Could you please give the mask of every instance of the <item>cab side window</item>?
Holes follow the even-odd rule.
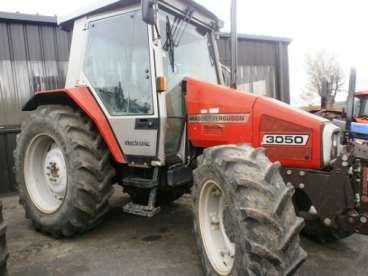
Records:
[[[89,30],[86,54],[84,61],[84,73],[90,83],[110,114],[114,116],[133,115],[148,115],[153,114],[153,95],[151,79],[149,49],[148,32],[147,25],[141,20],[139,11],[135,11],[120,15],[94,21],[89,24]]]

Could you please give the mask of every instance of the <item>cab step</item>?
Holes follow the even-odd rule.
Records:
[[[132,202],[128,202],[123,208],[123,212],[135,215],[146,217],[150,218],[154,216],[160,212],[160,207],[152,207],[143,205],[139,205]]]
[[[147,189],[152,189],[158,186],[159,184],[159,169],[157,166],[153,171],[152,178],[143,178],[135,176],[128,176],[122,179],[122,185],[125,186]]]
[[[136,215],[147,217],[152,217],[160,212],[160,207],[155,207],[156,200],[157,196],[157,191],[158,189],[159,188],[155,187],[151,189],[149,197],[148,204],[146,205],[142,205],[136,204],[132,202],[127,203],[123,208],[123,212],[131,214]]]

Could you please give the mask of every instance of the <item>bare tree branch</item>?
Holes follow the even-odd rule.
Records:
[[[324,79],[328,81],[328,93],[326,101],[328,108],[331,108],[335,101],[337,93],[341,89],[344,84],[344,74],[341,66],[338,59],[338,56],[334,53],[327,52],[322,50],[323,51],[319,51],[312,55],[306,55],[305,63],[307,76],[308,76],[308,81],[305,92],[303,92],[305,97],[310,97],[310,95],[317,95],[321,96],[322,84],[322,80]]]

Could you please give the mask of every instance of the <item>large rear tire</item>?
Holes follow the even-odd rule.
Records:
[[[17,185],[20,198],[20,203],[24,206],[26,217],[30,219],[36,229],[56,237],[73,235],[90,229],[100,222],[102,217],[109,209],[108,200],[112,193],[112,182],[115,172],[111,164],[110,154],[95,126],[82,112],[66,106],[51,105],[39,107],[22,126],[22,130],[17,139],[17,147],[15,153],[15,166]]]
[[[7,266],[8,252],[6,244],[6,225],[3,218],[2,210],[3,208],[1,200],[0,202],[0,274],[1,276],[5,276],[8,275],[7,272]]]
[[[198,159],[198,167],[194,172],[194,184],[192,192],[194,219],[194,231],[205,275],[278,275],[292,275],[306,258],[306,253],[300,246],[299,233],[303,227],[303,219],[296,217],[292,201],[293,187],[285,185],[279,173],[279,163],[272,164],[265,155],[263,149],[254,149],[247,145],[239,146],[228,145],[206,149]]]

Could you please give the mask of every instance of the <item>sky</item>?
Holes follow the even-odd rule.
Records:
[[[242,33],[283,37],[291,38],[292,42],[289,47],[291,99],[294,105],[300,105],[309,104],[301,97],[307,82],[305,71],[305,56],[320,50],[326,50],[337,54],[346,75],[346,87],[348,83],[348,77],[349,71],[352,66],[356,67],[358,76],[357,90],[368,90],[368,36],[366,32],[368,0],[252,0],[238,0],[238,31]],[[0,11],[5,11],[49,15],[64,15],[96,1],[97,0],[0,0]],[[230,26],[229,20],[230,16],[230,0],[196,0],[218,15],[218,17],[225,21],[225,30],[229,30]]]

